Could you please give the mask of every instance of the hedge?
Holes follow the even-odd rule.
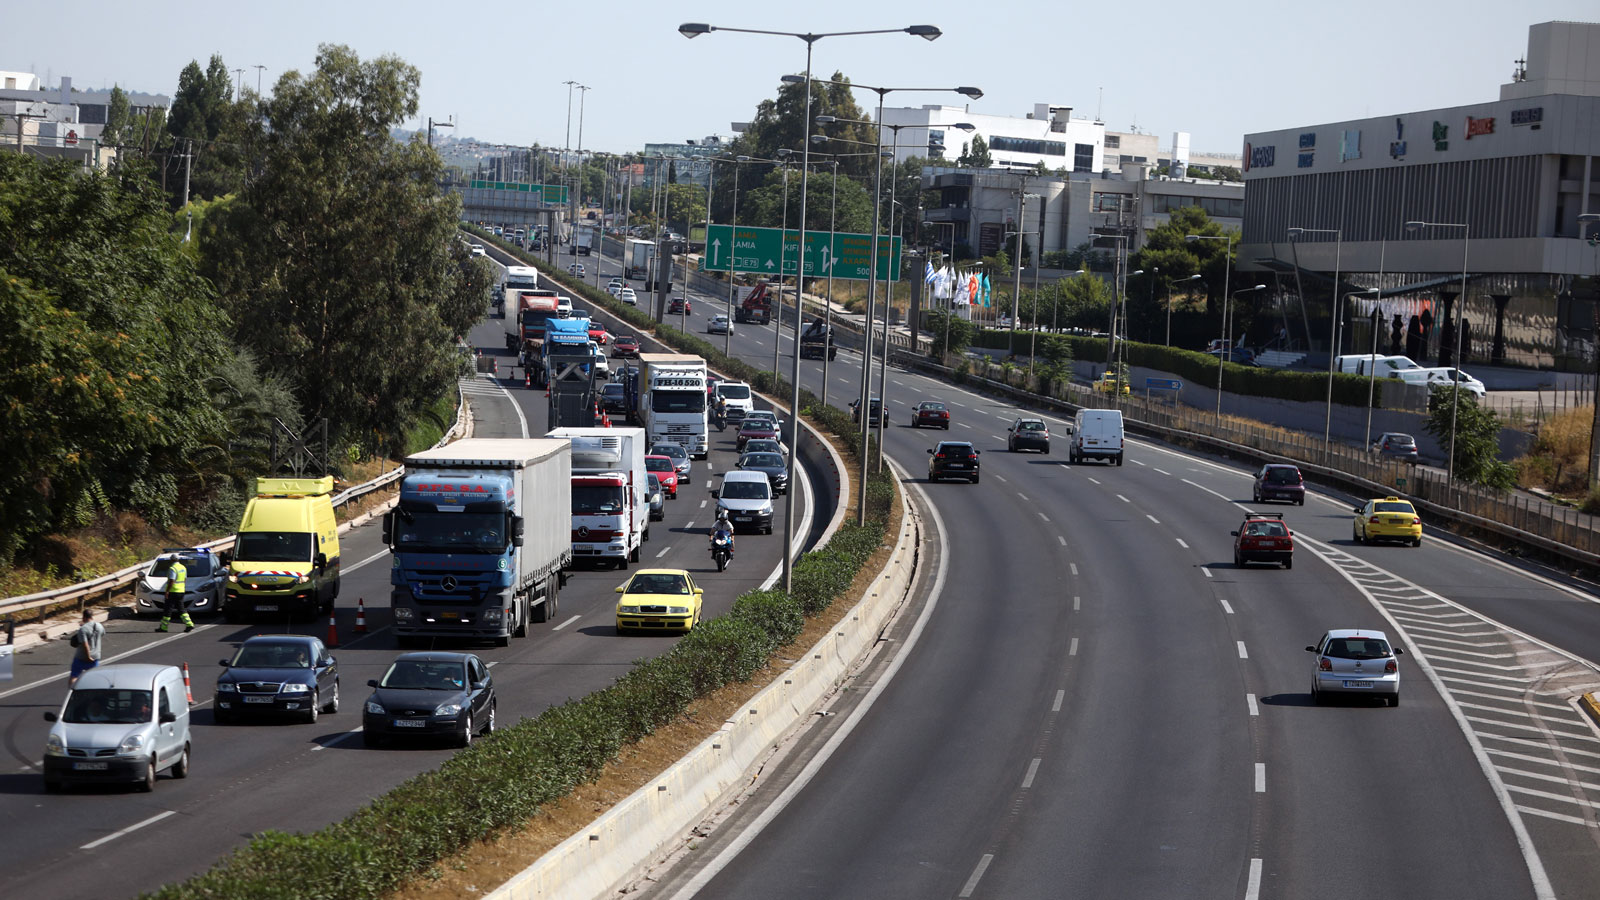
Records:
[[[1328,380],[1326,373],[1295,372],[1223,362],[1224,384],[1228,393],[1307,402],[1327,402]],[[1219,360],[1210,354],[1180,348],[1129,341],[1124,344],[1127,364],[1171,373],[1193,384],[1216,388]],[[1041,335],[1036,336],[1040,356],[1048,356],[1051,344],[1066,344],[1075,360],[1105,360],[1107,353],[1107,339],[1073,335]],[[1333,402],[1342,405],[1366,407],[1369,387],[1367,377],[1337,372],[1334,377]],[[986,329],[979,332],[974,346],[990,349],[1005,349],[1008,345],[1009,331]],[[1381,408],[1384,379],[1375,379],[1373,386],[1373,405]]]
[[[499,731],[456,753],[438,769],[415,776],[341,821],[311,833],[264,832],[199,875],[141,896],[163,900],[213,900],[230,897],[257,900],[373,900],[383,897],[465,847],[527,821],[544,806],[594,778],[627,746],[682,716],[691,702],[729,684],[747,681],[766,666],[773,652],[796,639],[807,616],[820,614],[843,595],[885,536],[895,490],[888,470],[867,478],[867,524],[846,523],[824,547],[805,553],[794,567],[794,593],[755,589],[738,597],[728,613],[702,622],[663,655],[641,661],[610,686]],[[829,408],[817,417],[821,425],[848,439],[859,433],[849,417]],[[714,364],[737,375],[744,364],[720,359]],[[700,353],[688,342],[668,336],[680,349]]]

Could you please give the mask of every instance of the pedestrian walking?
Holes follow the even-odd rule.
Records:
[[[167,632],[174,612],[178,612],[187,632],[194,631],[195,625],[187,610],[186,597],[186,588],[187,570],[178,554],[170,554],[168,558],[170,562],[163,615],[157,628],[156,632]]]
[[[82,614],[80,627],[73,635],[69,642],[75,649],[71,664],[69,683],[69,689],[73,687],[82,673],[97,666],[101,658],[102,650],[102,643],[105,632],[104,626],[94,620],[90,610],[85,609]]]

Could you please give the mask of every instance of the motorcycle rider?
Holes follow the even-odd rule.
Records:
[[[710,540],[713,553],[719,538],[726,539],[729,556],[733,556],[735,539],[733,527],[728,517],[728,511],[724,509],[719,509],[717,514],[718,518],[712,527],[710,533]]]

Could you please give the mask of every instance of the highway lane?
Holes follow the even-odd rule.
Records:
[[[1493,682],[1492,670],[1451,676],[1449,702],[1435,692],[1413,657],[1406,658],[1406,705],[1399,710],[1308,706],[1309,656],[1301,649],[1326,628],[1352,624],[1394,628],[1342,574],[1302,549],[1296,570],[1232,570],[1230,531],[1250,490],[1241,469],[1137,442],[1125,467],[1063,466],[1059,459],[986,452],[985,484],[929,487],[951,531],[952,582],[965,570],[981,573],[975,594],[947,586],[935,622],[883,701],[818,778],[703,893],[708,896],[772,895],[1023,896],[1079,892],[1102,897],[1156,894],[1294,896],[1347,893],[1350,877],[1431,895],[1529,896],[1536,881],[1518,847],[1519,828],[1551,851],[1535,861],[1557,885],[1589,884],[1596,854],[1581,825],[1548,816],[1560,803],[1511,820],[1480,759],[1505,759],[1533,775],[1493,774],[1505,784],[1560,778],[1547,794],[1573,789],[1581,769],[1558,774],[1503,754],[1539,755],[1535,748],[1474,736],[1495,749],[1479,756],[1451,711]],[[1466,606],[1499,600],[1505,617],[1555,645],[1588,646],[1596,632],[1591,599],[1431,539],[1420,549],[1348,546],[1349,497],[1287,510],[1295,530],[1329,553],[1405,571],[1411,581],[1441,585]],[[1080,642],[1052,642],[1039,659],[1020,652],[1040,688],[1008,691],[1017,661],[987,656],[988,627],[961,615],[973,607],[1004,624],[1010,639],[1031,646],[1032,631],[1055,633],[1049,617],[1017,629],[1010,607],[1069,589],[1075,577],[1092,583],[1073,595],[1082,605]],[[1013,410],[997,402],[897,370],[889,408],[900,423],[915,401],[935,397],[959,404],[953,436],[996,450]],[[1056,749],[1029,756],[1027,722],[1043,723],[1054,712],[1041,671],[1077,674],[1064,690]],[[889,452],[917,472],[937,437],[890,428]],[[966,731],[1006,716],[1015,744],[988,755]],[[1068,549],[1040,552],[1030,532],[1058,527]],[[972,800],[965,783],[1002,784],[1006,774],[1015,782]],[[974,717],[968,695],[1004,706]],[[840,384],[852,384],[853,356],[841,353]],[[944,751],[951,745],[974,750],[953,766]],[[1583,735],[1573,730],[1572,759],[1583,760]],[[971,840],[977,819],[994,840]],[[1518,724],[1500,710],[1478,717]],[[950,800],[935,811],[924,794]],[[808,361],[809,387],[821,373]]]
[[[105,645],[111,662],[190,663],[196,704],[193,716],[194,772],[187,780],[162,779],[152,795],[88,788],[61,795],[43,795],[37,769],[48,727],[40,713],[60,704],[70,649],[49,644],[18,655],[18,681],[0,690],[0,726],[9,760],[0,780],[0,816],[28,827],[10,830],[0,854],[0,893],[10,896],[69,897],[148,890],[204,869],[263,829],[307,831],[337,820],[411,776],[438,766],[454,750],[432,745],[365,750],[359,739],[359,705],[367,696],[366,679],[378,677],[398,650],[389,626],[387,553],[373,524],[347,532],[341,543],[346,565],[338,611],[344,645],[335,651],[341,667],[342,711],[311,726],[282,722],[220,727],[211,723],[210,702],[219,658],[231,655],[232,645],[250,634],[281,631],[326,635],[326,621],[234,625],[204,621],[193,634],[155,635],[152,620],[113,619]],[[472,647],[494,667],[503,725],[607,685],[637,659],[670,648],[670,637],[617,637],[611,624],[615,586],[627,576],[615,571],[577,571],[562,591],[558,617],[505,648]],[[712,458],[696,465],[695,482],[667,505],[667,520],[653,523],[645,564],[689,569],[706,588],[706,616],[724,613],[738,593],[766,582],[778,564],[780,537],[747,536],[731,569],[717,574],[706,550],[704,533],[710,522],[706,475],[729,467],[735,458],[730,433],[715,440]],[[544,394],[479,377],[464,386],[480,436],[518,436],[545,432]],[[498,318],[477,325],[471,340],[486,350],[504,350]],[[370,634],[358,638],[350,632],[356,598],[364,598]]]

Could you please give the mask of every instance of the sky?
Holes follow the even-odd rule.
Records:
[[[985,92],[968,106],[976,114],[1023,116],[1037,103],[1074,107],[1074,116],[1098,116],[1110,129],[1155,132],[1166,147],[1174,131],[1189,131],[1193,150],[1237,153],[1247,133],[1494,100],[1526,48],[1528,26],[1549,20],[1600,21],[1597,0],[1454,0],[1348,0],[1340,4],[1168,2],[1072,4],[1051,0],[1013,0],[1000,4],[924,0],[912,5],[825,0],[780,5],[712,0],[678,2],[459,4],[355,0],[276,0],[246,4],[175,0],[154,6],[122,0],[81,0],[67,5],[16,1],[0,16],[0,70],[38,73],[52,83],[67,74],[79,88],[111,87],[173,95],[182,66],[218,54],[253,87],[261,64],[264,87],[289,70],[309,71],[320,43],[348,44],[363,58],[395,54],[422,71],[418,121],[455,119],[457,135],[493,143],[579,146],[591,149],[617,152],[731,132],[731,122],[749,120],[760,100],[775,95],[781,75],[805,71],[805,43],[797,38],[721,31],[686,40],[676,29],[687,20],[732,28],[826,32],[936,25],[945,33],[933,43],[904,33],[830,37],[814,43],[813,75],[825,78],[837,70],[861,84],[942,90],[889,95],[889,105],[968,102],[945,89],[972,84]],[[867,109],[877,96],[862,90],[858,102]],[[569,79],[592,88],[582,93],[568,89]]]

